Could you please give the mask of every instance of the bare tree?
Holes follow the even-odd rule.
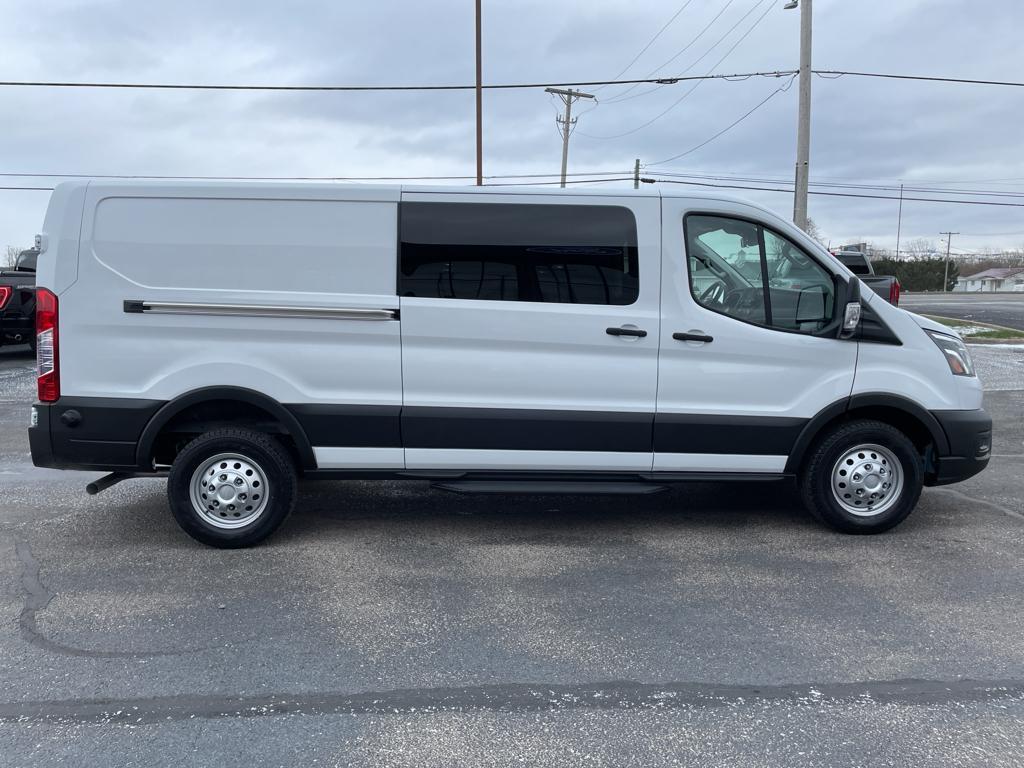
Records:
[[[15,266],[19,254],[25,249],[21,247],[12,245],[7,245],[4,252],[0,266],[7,268]]]
[[[937,253],[935,243],[924,238],[918,238],[908,242],[902,250],[910,260],[915,260],[929,258]]]
[[[865,243],[866,249],[866,253],[870,260],[884,259],[892,257],[892,251],[876,245],[869,241]]]
[[[825,236],[817,224],[810,218],[807,219],[806,233],[817,242],[824,247],[827,247]]]

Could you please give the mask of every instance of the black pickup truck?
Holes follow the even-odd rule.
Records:
[[[35,293],[37,248],[21,251],[12,270],[0,271],[0,345],[9,344],[29,344],[34,350],[35,342],[35,318],[36,300]]]
[[[840,250],[832,254],[866,285],[887,300],[891,304],[898,306],[901,292],[901,286],[898,279],[894,276],[880,276],[876,275],[870,260],[866,254],[857,250]]]

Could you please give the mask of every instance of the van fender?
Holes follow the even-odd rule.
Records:
[[[910,399],[889,393],[860,393],[835,402],[825,407],[807,423],[797,438],[786,464],[785,470],[786,474],[796,474],[808,450],[823,428],[847,412],[863,408],[880,407],[901,411],[919,422],[927,431],[934,442],[939,455],[946,455],[949,451],[948,439],[938,420],[929,411]]]
[[[163,428],[176,416],[192,406],[205,402],[217,400],[232,400],[257,407],[267,412],[283,425],[288,434],[292,437],[299,452],[303,467],[307,469],[313,469],[317,466],[313,449],[303,428],[293,414],[275,400],[259,392],[241,387],[225,386],[217,386],[193,390],[173,399],[160,408],[146,426],[139,441],[137,451],[138,466],[149,465],[156,439]]]

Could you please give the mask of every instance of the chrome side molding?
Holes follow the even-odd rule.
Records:
[[[126,313],[176,314],[254,317],[275,317],[317,319],[372,320],[399,320],[399,309],[376,309],[341,307],[303,306],[169,302],[137,300],[124,300],[123,310]]]

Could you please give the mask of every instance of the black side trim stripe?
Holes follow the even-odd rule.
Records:
[[[716,454],[793,456],[806,440],[809,420],[783,417],[737,417],[706,415],[636,413],[555,410],[335,405],[329,404],[279,404],[255,392],[238,388],[212,388],[193,392],[171,402],[125,398],[63,397],[53,406],[40,406],[40,427],[33,429],[33,452],[40,460],[68,466],[149,468],[158,432],[193,404],[238,400],[263,410],[292,436],[306,468],[316,467],[312,447],[453,449]],[[946,438],[934,417],[928,414],[937,434],[940,456],[947,450]]]
[[[452,448],[465,449],[651,452],[653,413],[635,413],[546,410],[430,407],[408,406],[402,411],[402,434],[407,448]]]
[[[759,417],[681,414],[659,414],[654,423],[654,451],[658,453],[703,453],[712,454],[788,456],[808,419],[787,417]]]
[[[401,423],[400,418],[401,406],[360,406],[321,404],[293,404],[284,406],[296,418],[303,429],[310,444],[319,447],[402,447]]]
[[[318,404],[295,404],[286,406],[303,427],[311,445],[323,447],[402,447],[426,449],[543,450],[559,451],[699,453],[788,456],[808,419],[781,417],[737,417],[706,415],[642,413],[409,406],[353,406]]]

